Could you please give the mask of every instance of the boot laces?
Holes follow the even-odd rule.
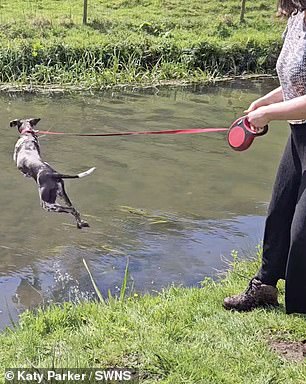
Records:
[[[254,293],[255,293],[258,288],[260,287],[261,283],[261,281],[256,279],[257,278],[254,278],[250,280],[249,285],[245,292],[245,294]]]

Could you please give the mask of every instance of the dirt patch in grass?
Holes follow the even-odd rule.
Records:
[[[273,351],[275,352],[285,359],[292,362],[301,362],[305,360],[306,356],[306,340],[300,342],[296,341],[273,340],[269,340],[269,344]]]

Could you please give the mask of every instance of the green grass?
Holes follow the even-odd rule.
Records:
[[[241,25],[239,21],[239,0],[216,1],[210,0],[195,0],[191,1],[179,0],[89,0],[89,18],[87,27],[82,25],[82,0],[0,0],[0,82],[6,83],[39,84],[60,84],[97,88],[117,84],[148,84],[169,81],[200,81],[214,78],[221,75],[235,75],[247,73],[272,73],[281,43],[280,35],[285,25],[275,18],[275,4],[269,0],[262,0],[258,2],[247,2],[246,23]]]
[[[269,348],[268,340],[305,340],[305,317],[298,315],[285,315],[283,307],[274,310],[258,309],[250,313],[232,313],[222,309],[222,301],[225,296],[245,289],[248,279],[257,270],[260,254],[258,250],[258,259],[254,261],[240,261],[235,253],[231,270],[219,283],[206,278],[202,288],[192,288],[172,287],[154,296],[133,294],[128,298],[110,298],[106,304],[93,302],[76,305],[69,303],[38,310],[36,314],[29,312],[23,314],[19,325],[13,330],[8,330],[0,335],[0,368],[9,367],[104,367],[124,366],[139,369],[143,376],[142,383],[207,383],[211,384],[230,383],[237,384],[241,383],[264,384],[288,383],[297,384],[306,382],[306,363],[286,361]],[[282,303],[284,290],[281,284],[280,289]]]

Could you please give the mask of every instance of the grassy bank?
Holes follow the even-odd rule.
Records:
[[[137,83],[148,84],[172,80],[181,81],[197,81],[210,79],[222,75],[236,75],[246,73],[269,73],[273,72],[281,41],[281,32],[284,28],[284,23],[276,19],[274,2],[263,0],[256,2],[247,2],[246,24],[239,24],[239,0],[209,1],[195,0],[189,3],[184,0],[114,0],[110,2],[105,0],[90,0],[88,26],[82,26],[82,1],[59,0],[0,0],[0,83],[52,84],[75,85],[79,87],[87,87],[100,88],[108,85]]]
[[[306,383],[306,368],[301,351],[297,352],[300,344],[291,344],[305,339],[305,317],[297,315],[285,315],[282,307],[275,310],[256,310],[250,313],[232,313],[221,309],[224,296],[245,288],[247,279],[257,269],[258,261],[251,262],[239,261],[235,257],[232,269],[221,282],[205,281],[202,288],[171,288],[154,296],[147,295],[143,296],[134,295],[123,300],[110,299],[107,304],[85,303],[78,305],[69,304],[38,311],[37,316],[29,312],[23,314],[19,325],[15,330],[6,332],[0,335],[0,367],[90,367],[125,366],[141,370],[143,383],[229,383],[295,383]],[[277,349],[280,344],[288,350],[283,355],[274,351],[272,345]],[[283,302],[283,289],[281,285],[281,302]]]

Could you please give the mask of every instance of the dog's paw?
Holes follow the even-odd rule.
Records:
[[[87,222],[82,220],[81,223],[82,227],[90,227],[90,226]]]
[[[80,222],[77,222],[77,228],[80,229],[87,227],[91,227],[90,226],[86,221],[81,220]]]

